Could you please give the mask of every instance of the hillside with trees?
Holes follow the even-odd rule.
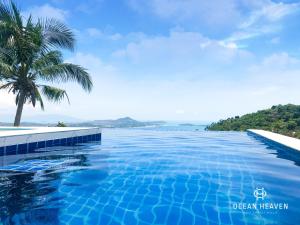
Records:
[[[286,104],[288,105],[279,105],[273,106],[269,109],[257,111],[258,112],[247,114],[242,116],[238,116],[219,121],[212,124],[206,127],[206,130],[215,131],[244,131],[248,129],[261,129],[270,131],[294,137],[300,138],[300,105]]]

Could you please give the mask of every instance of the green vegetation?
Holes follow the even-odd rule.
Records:
[[[92,87],[92,82],[90,77],[86,70],[78,65],[64,62],[61,49],[73,50],[75,41],[73,32],[65,24],[53,19],[40,19],[35,23],[30,15],[26,21],[14,3],[9,3],[5,4],[6,1],[0,3],[0,80],[1,82],[0,89],[5,89],[14,94],[16,97],[17,112],[15,117],[14,126],[19,126],[21,119],[24,104],[28,103],[35,106],[38,101],[43,110],[44,106],[42,95],[47,99],[54,102],[59,102],[63,99],[68,97],[65,90],[52,86],[53,83],[61,83],[71,81],[78,83],[85,91],[90,91]]]
[[[300,138],[300,106],[291,104],[281,105],[273,106],[269,109],[259,111],[255,113],[247,114],[240,117],[238,116],[217,122],[207,126],[206,130],[217,131],[244,131],[248,129],[262,129],[294,137]]]
[[[56,126],[57,127],[67,127],[67,125],[63,122],[58,122]]]

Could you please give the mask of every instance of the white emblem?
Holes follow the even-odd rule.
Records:
[[[266,190],[265,192],[264,188],[256,188],[253,194],[254,196],[255,198],[256,196],[256,200],[260,199],[264,200],[264,199],[267,195]]]

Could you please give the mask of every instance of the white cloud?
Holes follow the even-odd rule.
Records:
[[[122,35],[118,33],[113,33],[105,30],[103,31],[97,28],[92,27],[87,29],[86,30],[87,33],[90,37],[95,38],[99,38],[115,41],[120,40],[122,37]]]
[[[174,112],[177,114],[185,114],[185,110],[182,109],[178,109]]]
[[[299,103],[299,102],[296,96],[300,94],[294,95],[293,93],[300,91],[297,86],[300,81],[299,75],[300,71],[300,60],[291,56],[284,52],[279,53],[275,53],[266,57],[262,59],[260,63],[249,65],[245,71],[248,75],[247,83],[255,88],[252,94],[259,95],[268,95],[270,99],[282,99],[277,103],[285,102],[292,98],[290,102]],[[268,100],[265,96],[264,102]],[[262,99],[258,100],[261,101]]]
[[[272,44],[279,44],[280,42],[280,37],[275,37],[271,39],[270,42]]]
[[[205,23],[211,25],[225,25],[233,23],[241,18],[241,13],[237,9],[236,0],[227,0],[226,3],[222,0],[212,0],[208,1],[196,0],[175,0],[171,1],[167,0],[128,0],[129,5],[134,9],[140,12],[147,11],[149,10],[156,15],[162,18],[178,21],[192,21],[196,24],[200,22]]]
[[[82,1],[82,3],[80,3],[76,6],[75,10],[88,14],[90,14],[96,12],[100,9],[103,4],[104,0],[86,0]]]
[[[263,97],[267,95],[272,95],[278,91],[280,91],[281,87],[279,86],[265,86],[263,87],[255,88],[254,90],[249,93],[253,96],[262,97]]]
[[[115,33],[111,35],[108,37],[112,40],[116,41],[121,39],[122,37],[122,35],[118,33]]]
[[[223,74],[218,76],[225,76],[226,71],[221,69],[230,65],[243,64],[243,61],[251,60],[252,56],[250,52],[238,48],[238,46],[233,42],[225,43],[220,41],[207,38],[196,32],[172,31],[166,36],[145,37],[137,41],[130,42],[125,48],[117,50],[113,54],[115,59],[124,62],[125,66],[129,65],[138,70],[143,68],[143,75],[151,74],[152,75],[164,73],[164,77],[188,76],[188,71],[193,72],[194,76],[207,76],[213,71],[222,71]]]
[[[237,49],[238,47],[238,45],[236,43],[232,42],[226,42],[220,41],[219,44],[224,47],[226,48],[233,49]]]
[[[15,103],[14,98],[12,94],[8,94],[5,89],[0,92],[0,105],[1,109],[3,109],[9,107],[14,107],[15,105]]]
[[[259,6],[251,9],[250,11],[250,15],[242,20],[238,26],[238,28],[228,39],[231,41],[241,41],[249,39],[258,37],[266,34],[275,33],[279,32],[282,28],[281,21],[286,17],[300,10],[300,3],[286,3],[278,2],[280,3],[273,2],[269,0],[263,0]]]
[[[229,0],[225,1],[221,0],[212,0],[208,1],[200,0],[175,0],[171,1],[167,0],[128,0],[128,4],[135,10],[140,12],[149,11],[160,17],[173,20],[194,20],[194,22],[198,23],[200,18],[202,23],[215,24],[223,25],[227,23],[231,23],[236,24],[237,22],[241,22],[240,27],[248,27],[262,19],[265,19],[272,22],[277,21],[294,12],[299,10],[300,4],[298,3],[290,3],[274,2],[270,0]]]
[[[271,55],[264,59],[263,64],[269,66],[283,66],[285,67],[295,65],[299,65],[300,61],[300,60],[295,58],[288,55],[288,53],[284,52],[282,53],[276,53]]]
[[[92,37],[102,37],[104,35],[103,32],[96,28],[88,28],[87,31],[88,35]]]
[[[262,8],[252,11],[250,17],[239,26],[242,28],[246,28],[254,25],[262,21],[275,22],[280,20],[286,16],[291,14],[299,10],[300,6],[300,4],[298,3],[291,3],[287,4],[281,2],[277,3],[270,1],[267,2]]]
[[[275,53],[266,57],[262,60],[262,63],[253,67],[255,69],[257,69],[257,66],[261,71],[262,69],[267,70],[275,70],[280,71],[289,69],[290,70],[296,68],[298,68],[300,65],[300,60],[296,58],[291,56],[287,53],[286,52],[283,52],[279,53]]]
[[[250,28],[239,30],[230,35],[229,37],[224,40],[224,42],[237,42],[246,40],[258,37],[262,35],[279,32],[278,31],[281,29],[279,26],[275,25],[270,25],[266,26],[262,26],[251,28]]]
[[[35,18],[33,19],[44,18],[53,18],[61,21],[65,21],[69,15],[69,11],[65,10],[51,6],[50,4],[43,4],[45,5],[38,6],[34,6],[28,9],[24,12],[23,11],[23,15],[27,18],[31,15]]]
[[[100,58],[95,56],[91,54],[81,53],[82,52],[77,52],[74,56],[66,60],[68,62],[81,65],[85,67],[92,73],[95,75],[95,74],[107,73],[111,74],[115,72],[116,69],[111,65],[104,63]],[[104,76],[106,74],[102,75]]]
[[[278,32],[281,28],[281,21],[288,16],[296,12],[300,11],[300,3],[290,3],[274,2],[270,0],[230,0],[226,1],[220,0],[212,0],[208,1],[204,0],[175,0],[171,1],[167,0],[128,0],[129,4],[133,9],[144,13],[149,12],[172,23],[178,24],[176,23],[184,22],[184,26],[201,27],[207,31],[211,30],[229,32],[233,33],[228,39],[232,39],[229,41],[239,41],[257,37],[265,34]]]
[[[7,90],[1,90],[0,93],[0,122],[4,122],[9,120],[12,121],[15,115],[16,109],[15,101],[15,97],[12,93],[8,94]]]

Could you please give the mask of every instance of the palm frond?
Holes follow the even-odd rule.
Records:
[[[41,90],[44,95],[45,95],[48,100],[55,102],[61,102],[64,98],[68,98],[67,99],[69,103],[69,98],[65,90],[57,88],[52,86],[44,85],[40,85]]]
[[[30,93],[26,96],[28,100],[28,102],[31,102],[33,106],[34,108],[35,106],[37,101],[38,103],[39,101],[41,109],[44,110],[44,104],[39,90],[39,86],[34,84],[33,83],[32,89],[31,87]]]
[[[38,89],[36,89],[36,91],[35,95],[36,99],[40,104],[41,109],[44,110],[44,105],[42,97]]]
[[[62,63],[63,61],[61,52],[57,51],[51,51],[44,54],[43,54],[33,62],[32,68],[37,71],[46,67],[56,65]]]
[[[9,4],[5,4],[2,2],[0,2],[0,43],[1,45],[6,44],[9,38],[14,31],[14,20],[13,13]]]
[[[20,11],[15,4],[11,0],[10,2],[6,4],[3,2],[0,3],[0,18],[1,24],[1,36],[4,34],[8,35],[13,32],[16,32],[17,30],[18,29],[14,29],[14,27],[18,27],[19,28],[18,30],[21,31],[22,31],[23,25],[22,17]]]
[[[7,78],[11,76],[12,74],[13,76],[13,67],[10,65],[1,60],[0,61],[0,76],[4,76],[2,77]]]
[[[13,15],[14,20],[19,27],[22,28],[23,28],[23,23],[21,14],[15,3],[11,1],[11,11]]]
[[[0,20],[3,21],[12,20],[13,14],[11,10],[11,6],[10,8],[9,4],[4,4],[2,1],[0,4]]]
[[[0,86],[0,90],[3,89],[9,89],[8,93],[9,92],[10,92],[13,87],[14,82],[13,84],[13,82],[11,82],[1,85]]]
[[[63,82],[67,82],[71,81],[76,82],[80,85],[81,85],[84,90],[90,92],[92,88],[93,84],[92,85],[92,80],[86,69],[78,65],[73,64],[69,63],[62,63],[60,64],[51,66],[41,70],[38,72],[39,78],[47,81],[54,82],[60,81]]]
[[[1,61],[10,62],[12,63],[15,59],[16,57],[15,58],[15,54],[14,50],[10,49],[6,47],[7,48],[0,47],[0,59]]]
[[[45,45],[54,47],[58,47],[67,49],[72,50],[74,49],[75,39],[74,35],[71,29],[69,29],[66,25],[59,21],[55,19],[47,19],[43,20],[39,20],[39,23],[42,28],[43,32],[44,42],[45,40]]]

